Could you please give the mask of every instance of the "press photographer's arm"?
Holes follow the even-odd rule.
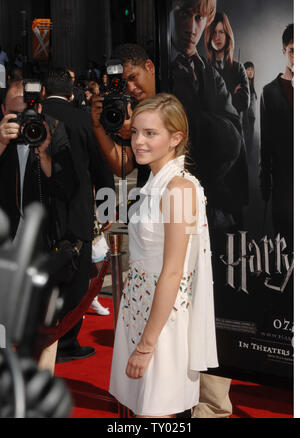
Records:
[[[120,177],[122,176],[122,148],[114,142],[110,136],[106,134],[105,130],[100,121],[100,119],[103,107],[103,97],[95,97],[92,101],[91,114],[93,131],[97,140],[101,150],[111,169],[114,174]],[[133,171],[135,165],[132,151],[130,147],[126,147],[124,160],[126,175]],[[131,137],[130,127],[131,119],[125,121],[123,126],[119,132],[120,137],[126,140]],[[129,108],[129,115],[131,115],[131,111]]]

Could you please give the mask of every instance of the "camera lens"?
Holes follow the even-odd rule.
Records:
[[[31,145],[40,145],[45,140],[47,136],[47,132],[44,125],[42,123],[33,121],[24,125],[22,132],[24,139]]]
[[[108,98],[108,102],[104,102],[104,106],[103,111],[100,118],[100,121],[107,133],[111,134],[118,132],[121,128],[125,120],[126,108],[123,101],[119,98],[115,99],[116,98],[110,99]]]
[[[113,125],[118,124],[119,124],[121,119],[122,119],[122,112],[112,109],[106,112],[106,118],[109,123]]]
[[[31,123],[31,124],[27,126],[24,132],[24,136],[29,139],[33,141],[36,141],[40,139],[42,134],[41,127],[36,123]]]

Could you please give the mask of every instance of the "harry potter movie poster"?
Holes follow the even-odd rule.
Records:
[[[216,0],[169,0],[157,3],[157,14],[159,41],[159,83],[161,90],[174,93],[185,106],[190,126],[190,150],[187,162],[190,172],[198,177],[205,190],[207,201],[207,212],[211,239],[218,351],[220,367],[209,372],[233,378],[250,379],[259,383],[291,384],[293,374],[293,116],[293,25],[293,0]]]

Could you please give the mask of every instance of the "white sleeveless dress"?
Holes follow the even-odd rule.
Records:
[[[129,237],[129,272],[123,291],[116,330],[109,391],[120,403],[133,411],[136,415],[161,416],[179,413],[191,408],[197,404],[199,399],[199,372],[218,366],[216,346],[210,242],[205,210],[206,200],[201,186],[197,179],[183,170],[184,157],[182,156],[167,163],[155,176],[151,173],[148,181],[141,191],[150,207],[145,209],[141,208],[131,219],[128,227]],[[138,344],[149,316],[156,285],[163,265],[164,233],[164,226],[161,214],[159,221],[153,219],[154,206],[158,206],[163,191],[174,176],[181,176],[193,182],[196,186],[198,206],[197,233],[190,236],[184,266],[184,274],[182,278],[175,303],[168,320],[160,334],[151,360],[144,376],[139,379],[131,379],[125,373],[128,360]]]

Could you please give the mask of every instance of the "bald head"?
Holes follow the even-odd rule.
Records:
[[[8,90],[6,95],[4,109],[6,114],[12,112],[22,112],[26,109],[26,104],[24,102],[24,90],[23,86],[22,81],[18,81],[10,86],[9,90]]]
[[[26,105],[24,102],[23,96],[7,96],[6,100],[5,101],[5,111],[6,113],[15,112],[22,112],[26,109]]]

